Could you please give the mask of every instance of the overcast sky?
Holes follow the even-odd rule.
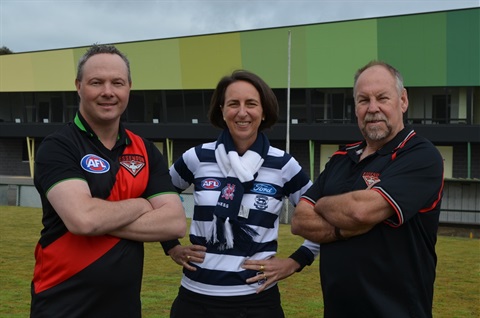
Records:
[[[357,19],[466,8],[480,7],[480,0],[296,0],[285,1],[279,0],[262,1],[248,0],[113,0],[0,0],[0,47],[6,46],[14,52],[23,52],[85,46],[95,43],[113,43],[235,31]]]

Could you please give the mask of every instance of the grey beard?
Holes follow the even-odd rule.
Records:
[[[364,127],[362,130],[365,137],[373,141],[379,141],[384,139],[388,137],[392,132],[392,128],[388,125],[386,130],[380,129],[370,129],[368,130]]]

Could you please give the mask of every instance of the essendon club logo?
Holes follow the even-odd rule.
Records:
[[[364,172],[362,176],[367,186],[367,188],[370,188],[375,184],[381,181],[379,177],[380,175],[379,173],[375,172]]]
[[[129,155],[124,155],[120,156],[119,161],[121,165],[135,177],[145,166],[145,159],[143,156],[139,155],[131,154],[127,154]]]

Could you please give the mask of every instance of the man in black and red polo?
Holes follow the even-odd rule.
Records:
[[[186,221],[182,204],[172,185],[166,163],[158,149],[150,142],[125,129],[120,122],[120,117],[127,106],[131,84],[129,60],[113,46],[93,45],[80,60],[75,84],[80,98],[79,110],[73,122],[66,125],[43,141],[37,152],[34,182],[42,201],[44,227],[35,251],[36,262],[32,284],[31,317],[141,317],[140,293],[143,267],[143,242],[171,240],[183,237],[186,231]]]

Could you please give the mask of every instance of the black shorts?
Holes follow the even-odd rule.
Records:
[[[203,318],[263,318],[267,317],[272,318],[284,318],[285,316],[282,308],[279,290],[277,284],[271,288],[258,294],[242,296],[211,296],[194,293],[180,286],[178,295],[172,305],[170,316],[172,318],[184,318],[188,317]]]

